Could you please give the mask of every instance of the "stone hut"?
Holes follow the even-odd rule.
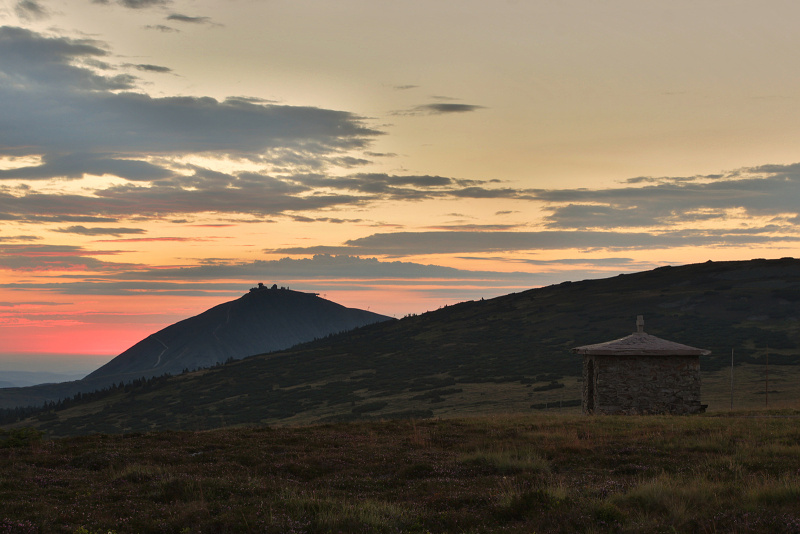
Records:
[[[711,354],[709,351],[665,340],[645,333],[643,317],[637,316],[637,332],[622,338],[602,343],[574,348],[571,352],[583,355],[583,384],[582,409],[584,414],[691,414],[704,412],[706,407],[700,403],[700,373],[699,356]]]

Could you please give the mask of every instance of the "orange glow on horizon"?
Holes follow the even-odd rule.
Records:
[[[132,325],[128,324],[101,326],[84,324],[79,326],[41,328],[33,326],[29,327],[15,328],[10,333],[8,328],[0,328],[0,353],[44,353],[74,355],[117,355],[161,328],[152,325]]]

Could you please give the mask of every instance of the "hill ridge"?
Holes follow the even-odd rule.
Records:
[[[580,398],[580,359],[569,351],[574,347],[612,340],[633,332],[636,315],[646,316],[649,334],[713,352],[700,358],[703,369],[710,372],[730,365],[730,349],[736,346],[737,362],[762,363],[768,351],[770,365],[796,366],[799,361],[797,340],[800,332],[800,260],[786,259],[704,263],[662,268],[603,279],[568,282],[480,301],[463,302],[420,315],[369,326],[274,353],[253,356],[215,368],[153,382],[134,391],[116,393],[113,400],[55,413],[50,420],[36,424],[53,433],[132,431],[164,429],[201,429],[236,424],[293,424],[340,420],[431,415],[442,416],[522,411],[553,405],[566,406]]]

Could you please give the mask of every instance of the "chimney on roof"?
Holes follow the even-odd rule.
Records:
[[[637,332],[642,333],[644,332],[644,320],[642,315],[638,315],[636,320]]]

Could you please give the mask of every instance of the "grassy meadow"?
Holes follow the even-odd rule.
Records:
[[[47,439],[34,430],[0,430],[0,532],[122,533],[127,532],[417,532],[537,532],[725,533],[734,532],[800,533],[800,405],[791,410],[718,412],[702,416],[591,417],[545,410],[514,415],[426,420],[367,421],[291,427],[244,427],[195,432],[156,432]]]

